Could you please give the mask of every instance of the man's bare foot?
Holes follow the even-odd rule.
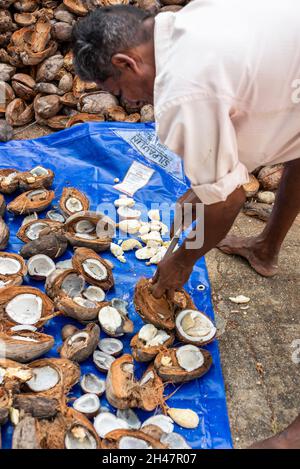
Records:
[[[232,235],[228,235],[216,246],[223,252],[232,255],[238,255],[246,259],[254,270],[261,275],[267,277],[274,276],[278,270],[278,255],[270,254],[267,250],[265,246],[258,237],[245,238]]]
[[[284,431],[268,439],[255,443],[249,447],[251,449],[300,449],[300,414]]]

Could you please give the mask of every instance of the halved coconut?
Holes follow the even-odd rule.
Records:
[[[156,299],[152,294],[152,284],[150,279],[141,278],[135,286],[134,303],[136,310],[143,319],[143,320],[152,324],[159,328],[169,331],[173,330],[175,327],[175,314],[184,309],[196,309],[191,297],[184,290],[176,291],[172,301],[165,295],[159,299]]]
[[[97,318],[99,312],[99,308],[109,304],[108,302],[97,304],[79,296],[71,298],[66,295],[60,295],[55,298],[55,305],[58,310],[64,313],[64,315],[75,319],[84,324]]]
[[[212,364],[212,355],[206,350],[197,348],[193,345],[186,345],[175,349],[176,348],[169,349],[159,353],[156,357],[154,363],[155,368],[158,374],[162,379],[164,381],[175,383],[182,382],[186,382],[200,377],[206,373],[210,368]]]
[[[47,279],[45,286],[47,294],[53,299],[60,295],[65,295],[71,298],[78,296],[80,296],[85,286],[85,281],[83,277],[79,275],[77,271],[73,269],[67,269],[63,270],[57,270],[52,273]]]
[[[0,301],[0,318],[7,320],[13,324],[11,325],[18,324],[33,325],[40,328],[44,323],[56,315],[58,314],[54,312],[54,307],[53,303],[46,295],[36,288],[25,286],[13,286],[4,288],[1,292]]]
[[[38,239],[31,241],[26,244],[21,248],[20,253],[24,258],[28,258],[33,256],[37,254],[44,254],[48,256],[53,259],[55,259],[63,255],[67,249],[68,245],[67,241],[64,235],[60,232],[51,232],[50,230],[49,234],[45,234],[41,235]]]
[[[29,214],[35,212],[40,212],[46,209],[51,203],[55,196],[54,191],[49,191],[45,189],[41,188],[30,191],[25,192],[17,197],[11,202],[8,204],[7,209],[11,212],[18,215]]]
[[[88,198],[83,193],[78,190],[74,188],[68,187],[64,187],[62,195],[59,204],[61,212],[67,217],[83,211],[87,211],[90,204]]]
[[[37,220],[35,219],[28,222],[24,225],[22,225],[17,233],[17,237],[22,241],[26,243],[34,240],[38,239],[43,232],[48,229],[49,231],[54,232],[58,231],[62,227],[62,223],[56,221],[45,219],[39,219]]]
[[[133,323],[123,312],[113,307],[108,305],[103,307],[99,310],[98,317],[99,322],[101,327],[104,331],[104,332],[110,336],[115,337],[121,336],[126,333],[132,333],[134,328]]]
[[[54,339],[52,336],[36,332],[28,331],[24,330],[18,331],[12,329],[4,333],[0,332],[0,341],[3,341],[5,348],[5,353],[7,358],[23,363],[31,361],[39,357],[50,350],[54,344]]]
[[[112,364],[115,360],[116,359],[112,356],[108,354],[101,351],[96,350],[93,354],[93,360],[95,365],[99,371],[106,373],[108,372]]]
[[[105,413],[101,413],[95,417],[94,422],[94,427],[96,431],[100,438],[104,438],[107,434],[117,429],[128,429],[129,427],[126,421],[117,417],[113,414],[109,412],[103,412]]]
[[[1,281],[10,285],[19,285],[22,283],[23,279],[27,272],[27,267],[22,257],[16,254],[3,252],[0,252],[0,277]]]
[[[9,240],[10,232],[9,228],[7,225],[4,221],[3,218],[0,217],[0,250],[2,250],[6,249]]]
[[[39,166],[38,166],[28,171],[24,172],[20,174],[19,179],[19,186],[22,191],[26,191],[44,187],[45,188],[49,188],[52,184],[54,178],[54,174],[52,170]]]
[[[82,425],[75,424],[66,432],[65,437],[65,445],[66,449],[86,450],[87,449],[97,449],[98,443],[96,439],[92,433],[88,429]]]
[[[110,266],[106,261],[96,254],[93,250],[85,248],[77,248],[73,257],[72,261],[74,269],[78,271],[85,279],[89,283],[96,286],[100,287],[104,290],[109,290],[114,284],[114,280],[112,270]]]
[[[102,303],[105,299],[105,293],[103,289],[99,287],[95,286],[90,286],[82,292],[82,295],[87,299],[94,302],[98,303]]]
[[[53,210],[51,210],[47,212],[46,217],[52,221],[59,222],[59,223],[63,223],[65,222],[65,218],[60,212]]]
[[[83,376],[80,383],[82,390],[86,393],[92,393],[98,395],[96,396],[100,396],[104,394],[106,388],[105,381],[102,379],[98,378],[95,374],[91,373],[88,373],[84,375]]]
[[[147,434],[140,430],[124,429],[116,429],[111,431],[104,436],[102,441],[102,445],[103,449],[165,449],[168,447],[162,443],[151,436]]]
[[[34,392],[40,392],[47,391],[56,386],[60,381],[60,375],[56,369],[48,365],[44,366],[33,368],[33,377],[26,383],[29,389]]]
[[[62,340],[64,341],[68,338],[73,335],[77,332],[79,332],[79,329],[75,326],[72,324],[68,324],[64,325],[61,331]]]
[[[123,349],[123,344],[119,339],[113,338],[102,338],[98,343],[98,348],[103,352],[113,356],[117,356],[120,355]]]
[[[87,325],[85,329],[77,331],[66,339],[61,349],[60,354],[62,358],[67,358],[71,360],[75,361],[79,363],[85,361],[95,350],[97,346],[99,338],[100,332],[100,327],[96,324],[92,323]]]
[[[80,412],[85,415],[89,418],[95,417],[99,412],[100,408],[100,401],[97,395],[92,393],[86,393],[75,400],[73,404],[74,409]]]
[[[29,259],[27,264],[28,270],[28,274],[33,278],[36,280],[43,280],[56,270],[56,268],[55,264],[51,258],[43,254],[37,254]]]
[[[154,325],[150,324],[145,324],[140,330],[132,339],[130,343],[132,350],[133,357],[138,361],[145,362],[152,361],[158,353],[166,348],[171,347],[174,341],[174,334],[166,331],[157,329]]]
[[[5,194],[10,194],[16,191],[18,187],[19,181],[19,177],[20,171],[10,168],[8,169],[1,169],[0,172],[0,192],[4,193]]]
[[[122,420],[126,421],[130,429],[138,430],[141,426],[141,422],[137,415],[136,414],[132,409],[117,409],[117,417],[122,419]]]
[[[66,221],[64,227],[66,237],[72,246],[90,248],[97,252],[108,250],[115,230],[115,224],[112,219],[111,219],[100,212],[83,211],[70,216]]]
[[[125,354],[113,362],[109,370],[106,383],[106,396],[109,403],[118,409],[139,408],[149,411],[151,411],[163,403],[163,384],[153,368],[148,369],[144,374],[141,380],[137,381],[134,376],[133,362],[133,358],[130,354]]]
[[[183,342],[201,346],[211,342],[214,338],[217,332],[216,328],[210,318],[202,312],[195,310],[186,309],[177,314],[176,319],[176,331],[179,339]]]
[[[38,216],[36,212],[33,213],[24,217],[22,222],[21,226],[23,226],[32,221],[38,220]]]
[[[157,426],[165,433],[169,433],[173,432],[174,426],[172,419],[168,416],[162,414],[158,414],[151,417],[150,417],[143,422],[141,428],[142,428],[148,425],[153,425]]]

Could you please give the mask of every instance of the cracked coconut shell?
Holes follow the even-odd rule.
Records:
[[[1,169],[0,172],[0,192],[6,194],[10,194],[16,191],[18,187],[20,171],[10,168],[8,169]]]
[[[90,203],[87,197],[83,193],[78,190],[74,188],[69,187],[65,187],[60,200],[59,205],[61,212],[66,216],[64,217],[69,217],[75,213],[84,211],[88,211]]]
[[[267,191],[271,191],[276,190],[279,186],[281,179],[283,173],[284,167],[281,163],[276,165],[263,167],[259,172],[257,176],[257,178],[263,189]]]
[[[0,341],[4,342],[6,357],[21,363],[26,363],[38,358],[50,350],[54,344],[54,338],[51,336],[37,332],[25,331],[15,331],[9,330],[5,332],[0,332]]]
[[[49,191],[43,188],[40,188],[25,192],[17,197],[11,202],[8,204],[7,209],[11,212],[18,215],[25,215],[30,214],[36,212],[40,212],[46,209],[50,205],[53,200],[55,196],[54,191]]]
[[[207,350],[203,349],[199,349],[202,354],[204,359],[204,363],[198,368],[192,371],[187,371],[180,366],[175,352],[179,349],[172,348],[159,353],[156,357],[154,362],[154,366],[157,373],[164,382],[176,383],[187,382],[199,378],[209,371],[212,364],[212,356]]]
[[[64,235],[59,232],[55,233],[51,231],[49,234],[45,234],[41,235],[38,239],[31,241],[27,243],[21,248],[20,253],[24,258],[29,258],[37,254],[42,254],[46,255],[52,259],[55,259],[63,255],[67,249],[68,245],[67,241]]]
[[[175,292],[173,300],[170,300],[165,294],[162,298],[157,299],[152,295],[151,290],[152,284],[150,280],[151,279],[141,278],[135,286],[134,302],[135,308],[144,321],[155,325],[157,328],[172,331],[175,327],[175,317],[178,312],[184,309],[197,309],[188,293],[183,290]]]
[[[149,367],[144,374],[140,381],[137,381],[134,376],[133,357],[127,353],[122,356],[114,360],[109,369],[106,382],[106,396],[109,403],[113,406],[119,409],[140,408],[147,411],[152,411],[158,406],[163,405],[164,401],[163,392],[163,384],[153,367]]]
[[[0,390],[4,388],[6,392],[20,392],[21,386],[32,378],[33,374],[31,370],[28,366],[6,358],[0,358],[0,368],[5,370],[4,376],[3,374],[2,379]]]
[[[139,333],[135,334],[130,343],[131,348],[132,350],[132,354],[135,360],[141,362],[148,362],[154,359],[158,353],[172,346],[175,338],[175,336],[173,333],[169,333],[169,337],[163,344],[154,346],[147,346],[144,340],[139,337]]]
[[[78,331],[71,335],[65,340],[61,349],[60,354],[62,358],[67,358],[76,362],[80,363],[86,360],[96,350],[99,339],[100,333],[100,327],[96,324],[92,323],[88,324],[86,328]]]
[[[148,435],[141,430],[119,429],[121,430],[115,430],[108,433],[102,441],[102,449],[119,449],[119,443],[122,438],[126,437],[130,437],[138,439],[143,441],[147,444],[154,449],[167,449],[167,446],[163,444],[158,440],[149,435]]]
[[[21,226],[18,231],[16,235],[19,239],[25,243],[35,240],[33,238],[35,235],[38,239],[41,234],[41,238],[45,233],[49,234],[48,231],[52,232],[59,232],[63,225],[63,223],[49,219],[40,219],[32,220]],[[35,225],[38,229],[36,234],[31,234],[34,230]],[[42,231],[46,229],[47,231]]]
[[[104,290],[110,290],[114,285],[114,279],[111,266],[91,249],[80,247],[75,249],[75,253],[72,259],[72,263],[75,270],[82,275],[89,284],[94,285],[100,287]]]
[[[10,232],[8,227],[2,218],[0,216],[0,249],[2,250],[6,249],[7,245],[9,240]]]
[[[20,174],[19,179],[19,186],[20,190],[25,191],[42,188],[48,188],[52,185],[54,178],[54,173],[52,170],[41,167],[37,167],[32,169],[31,171],[27,171]]]
[[[21,285],[23,281],[23,277],[27,274],[27,267],[25,262],[23,258],[17,254],[4,252],[0,252],[0,280],[1,281],[8,285],[4,286],[13,285],[17,286]]]

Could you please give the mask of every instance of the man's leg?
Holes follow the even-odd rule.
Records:
[[[297,418],[282,432],[272,437],[262,441],[255,443],[251,445],[250,449],[300,449],[300,413]]]
[[[300,210],[300,158],[286,163],[280,185],[278,189],[274,206],[272,213],[262,233],[255,237],[245,238],[229,235],[220,242],[218,246],[220,250],[227,254],[239,255],[247,259],[251,266],[260,274],[267,277],[275,275],[278,268],[278,256],[282,243]]]

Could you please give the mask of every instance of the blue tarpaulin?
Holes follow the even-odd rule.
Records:
[[[84,192],[91,201],[91,210],[95,210],[101,204],[114,201],[120,194],[114,187],[116,177],[122,181],[134,160],[154,170],[149,182],[134,195],[136,202],[149,206],[154,203],[163,203],[171,204],[187,190],[188,182],[183,175],[181,161],[160,145],[156,138],[153,124],[92,123],[77,126],[39,139],[23,141],[13,141],[0,145],[0,168],[14,168],[24,171],[39,165],[52,169],[55,173],[54,186],[56,197],[52,205],[57,204],[64,186],[72,186]],[[217,341],[207,346],[213,357],[213,366],[207,374],[199,379],[182,385],[168,401],[170,407],[194,409],[198,414],[200,419],[199,428],[192,430],[186,430],[175,425],[175,431],[183,435],[192,449],[231,448],[232,444],[227,412],[223,380]],[[133,305],[133,295],[135,284],[140,277],[151,277],[155,271],[155,266],[146,266],[144,261],[137,260],[133,252],[126,253],[127,262],[124,264],[115,259],[110,252],[104,252],[103,257],[112,260],[115,266],[114,270],[115,286],[107,295],[108,299],[116,297],[129,301],[129,316],[134,322],[136,333],[143,324]],[[210,285],[204,259],[201,259],[195,267],[186,287],[198,308],[212,318],[214,317],[211,299]],[[74,321],[64,317],[53,318],[44,328],[44,332],[55,336],[55,345],[47,356],[59,356],[57,349],[61,344],[60,330],[63,325]],[[22,243],[15,237],[23,218],[6,213],[5,219],[12,231],[7,251],[18,252]],[[12,426],[8,424],[2,428],[3,448],[11,447]],[[91,359],[81,364],[82,374],[90,372],[102,375],[94,366]],[[26,277],[24,283],[43,289],[43,284]],[[70,397],[81,395],[80,385],[76,385],[71,392]],[[125,352],[130,352],[129,342],[131,337],[124,336]],[[144,421],[151,413],[136,411]],[[165,394],[171,394],[177,387],[168,385]],[[73,250],[69,250],[60,260],[71,257]],[[101,400],[101,406],[110,406],[103,396]],[[205,286],[204,290],[196,289],[199,284]],[[137,373],[140,374],[142,365],[137,365]],[[106,335],[101,331],[101,338]],[[6,201],[12,200],[10,195]]]

